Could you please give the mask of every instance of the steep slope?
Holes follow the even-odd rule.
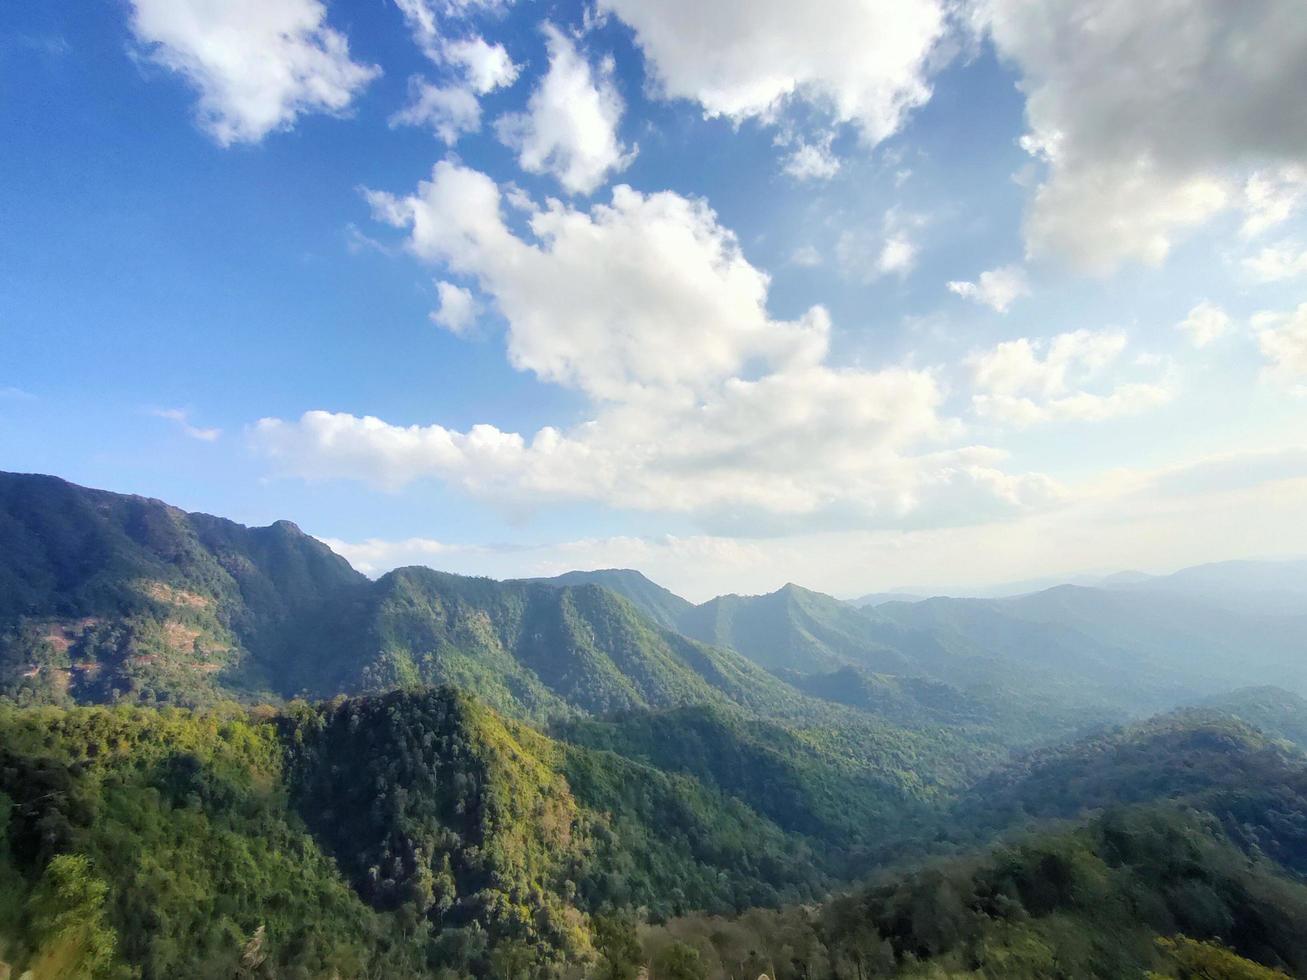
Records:
[[[936,677],[944,669],[1019,672],[1028,690],[1045,690],[1054,696],[1092,698],[1138,714],[1155,711],[1251,683],[1275,683],[1295,691],[1307,691],[1307,664],[1300,655],[1307,643],[1307,613],[1291,616],[1246,612],[1219,607],[1197,599],[1172,594],[1063,586],[1033,594],[1004,600],[933,599],[917,603],[891,603],[860,613],[869,619],[926,637],[951,655],[954,662],[909,654]]]
[[[549,578],[522,580],[560,586],[595,585],[600,586],[625,598],[657,625],[664,628],[676,630],[683,616],[693,608],[693,604],[650,580],[638,571],[627,569],[601,569],[585,571],[571,571]]]
[[[1307,758],[1230,717],[1204,709],[1181,712],[1028,755],[975,785],[957,804],[920,827],[925,853],[962,850],[958,858],[916,861],[820,908],[755,910],[730,921],[689,916],[642,933],[644,958],[697,962],[700,976],[714,980],[769,971],[779,977],[832,978],[851,976],[1056,978],[1130,976],[1280,980],[1307,970],[1307,946],[1299,923],[1307,912]],[[1232,699],[1262,705],[1281,720],[1293,710],[1292,703],[1261,690]],[[904,839],[886,849],[886,858],[899,863],[911,845]]]
[[[919,816],[925,810],[924,773],[910,771],[913,749],[924,752],[919,738],[901,730],[865,731],[869,751],[859,758],[842,757],[791,728],[753,718],[728,708],[701,705],[656,712],[632,712],[608,719],[571,722],[557,727],[554,732],[569,743],[609,751],[671,773],[685,773],[734,797],[787,831],[818,838],[832,848],[848,849],[871,837],[890,833],[890,827]]]
[[[301,635],[279,678],[280,688],[324,697],[340,692],[376,691],[416,684],[452,683],[474,693],[507,715],[539,721],[553,717],[695,703],[733,703],[771,714],[791,713],[804,700],[800,694],[736,653],[700,644],[650,623],[631,603],[597,585],[557,586],[526,581],[504,582],[458,576],[417,567],[396,570],[333,610]]]
[[[0,961],[33,971],[37,980],[75,976],[210,977],[336,976],[501,975],[511,956],[536,966],[583,965],[592,959],[593,913],[644,908],[658,915],[736,911],[757,903],[809,900],[828,890],[840,868],[838,853],[785,830],[754,809],[683,774],[671,774],[601,751],[561,743],[504,719],[461,692],[440,688],[270,709],[0,708]]]
[[[705,643],[729,647],[747,655],[753,661],[771,670],[786,669],[802,673],[828,671],[852,664],[888,673],[911,672],[912,666],[897,650],[883,642],[870,621],[856,610],[834,598],[790,584],[773,593],[760,596],[723,595],[694,608],[681,617],[679,631]]]
[[[656,962],[692,962],[702,980],[758,975],[825,980],[847,977],[962,978],[1184,978],[1190,980],[1286,980],[1307,970],[1307,943],[1300,925],[1307,913],[1307,887],[1283,873],[1283,868],[1240,847],[1207,814],[1170,807],[1117,808],[1074,828],[1028,837],[1008,846],[882,878],[818,909],[799,907],[773,913],[758,911],[729,922],[692,917],[644,932],[643,956]],[[1259,825],[1270,826],[1280,815],[1271,813]]]
[[[1185,596],[1211,604],[1244,612],[1291,615],[1307,613],[1307,560],[1271,561],[1253,561],[1243,560],[1211,563],[1183,569],[1169,575],[1148,577],[1138,581],[1112,581],[1111,587],[1142,593],[1167,593]]]
[[[0,692],[22,699],[108,700],[118,696],[191,702],[211,700],[227,691],[256,691],[267,686],[266,662],[275,657],[294,624],[367,582],[340,557],[287,522],[251,529],[218,518],[186,513],[159,501],[82,488],[51,477],[0,473]]]
[[[369,909],[336,874],[335,865],[288,806],[280,741],[274,726],[229,712],[198,714],[174,710],[36,707],[0,709],[0,958],[41,980],[138,976],[155,980],[176,977],[421,975],[422,948],[399,938],[398,923]]]
[[[1307,750],[1307,699],[1274,686],[1261,686],[1240,689],[1204,700],[1199,704],[1200,708],[1238,719],[1270,737],[1287,741],[1300,749]]]
[[[1293,787],[1296,794],[1307,796],[1307,757],[1237,719],[1206,710],[1176,712],[1063,745],[1028,752],[974,784],[954,807],[952,822],[981,835],[1039,820],[1075,818],[1094,810],[1122,804],[1180,800],[1225,814],[1223,800],[1232,792],[1245,794]]]

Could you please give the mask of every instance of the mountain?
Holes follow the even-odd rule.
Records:
[[[852,664],[890,673],[911,669],[911,663],[892,647],[882,642],[871,622],[857,610],[833,598],[790,584],[773,593],[760,596],[721,596],[689,610],[679,621],[680,632],[706,643],[729,647],[740,652],[762,666],[772,670],[786,669],[804,673],[827,671]]]
[[[1279,561],[1251,561],[1243,560],[1213,563],[1187,568],[1168,575],[1148,577],[1143,580],[1111,583],[1112,587],[1147,593],[1164,593],[1184,596],[1244,613],[1280,615],[1301,615],[1307,612],[1307,560]]]
[[[264,668],[302,621],[364,586],[367,580],[326,547],[288,522],[253,529],[207,515],[189,514],[156,500],[87,489],[47,476],[0,474],[0,693],[27,699],[69,696],[79,700],[109,700],[121,696],[189,702],[211,700],[232,691],[254,696],[271,682]]]
[[[890,592],[878,592],[864,595],[850,600],[846,600],[847,604],[857,608],[874,607],[887,602],[905,601],[910,602],[921,601],[925,596],[910,593]]]
[[[874,977],[935,978],[1182,978],[1186,980],[1284,980],[1307,972],[1307,943],[1300,925],[1307,913],[1307,888],[1274,861],[1243,849],[1203,813],[1164,806],[1114,809],[1076,826],[1026,837],[996,848],[879,878],[820,907],[802,906],[722,920],[692,915],[645,931],[633,956],[666,969],[692,963],[689,975],[710,980],[759,975],[812,978]],[[1267,830],[1286,814],[1272,812],[1257,821],[1257,829]],[[1300,826],[1288,830],[1301,844]]]
[[[524,580],[559,586],[596,585],[625,598],[657,625],[667,629],[677,630],[682,618],[693,608],[693,604],[650,580],[638,571],[627,569],[603,569],[587,571],[571,571],[549,578]]]
[[[1300,655],[1307,644],[1307,607],[1292,616],[1223,607],[1195,597],[1167,592],[1063,586],[1030,595],[998,600],[936,598],[917,603],[889,603],[860,614],[930,639],[952,655],[954,668],[929,649],[917,661],[935,677],[942,668],[970,674],[998,671],[1005,679],[1018,669],[1028,690],[1044,689],[1054,697],[1079,696],[1142,714],[1251,684],[1277,684],[1293,691],[1307,692],[1307,664]]]
[[[187,513],[158,501],[82,488],[47,476],[1,475],[0,484],[0,692],[20,701],[104,702],[120,699],[202,705],[226,698],[265,700],[296,696],[327,697],[422,684],[455,683],[511,716],[532,720],[699,703],[734,704],[773,715],[795,713],[806,698],[738,653],[703,645],[652,622],[621,595],[601,585],[474,579],[418,568],[397,569],[372,583],[320,543],[286,522],[253,529],[207,515]],[[634,573],[598,573],[598,577],[673,609],[676,598]]]
[[[1184,710],[1061,745],[1030,750],[972,785],[953,807],[953,815],[974,833],[994,832],[1033,821],[1072,818],[1111,806],[1181,799],[1211,807],[1213,797],[1232,790],[1292,786],[1307,794],[1307,761],[1300,753],[1238,719],[1209,710]]]
[[[954,858],[914,859],[819,907],[798,906],[726,919],[690,915],[642,932],[641,956],[656,963],[695,962],[698,976],[715,980],[770,971],[789,977],[893,976],[1112,977],[1127,976],[1280,980],[1307,970],[1307,947],[1299,924],[1307,913],[1307,758],[1238,721],[1204,709],[1169,715],[1030,754],[979,783],[919,830],[928,854],[953,846],[963,852]],[[1266,703],[1270,693],[1261,689],[1235,699]]]
[[[423,684],[454,683],[511,716],[540,721],[553,717],[695,703],[731,703],[778,715],[797,707],[801,695],[736,652],[702,645],[648,621],[630,602],[598,585],[559,586],[533,582],[469,578],[416,567],[395,570],[326,612],[294,641],[276,673],[280,691],[318,697]]]
[[[1211,697],[1199,703],[1195,711],[1207,710],[1240,720],[1272,738],[1284,740],[1303,750],[1307,750],[1307,699],[1278,687],[1268,686],[1243,688]]]
[[[830,887],[838,856],[689,776],[669,774],[607,752],[561,743],[502,717],[467,695],[445,687],[270,709],[0,708],[0,959],[35,977],[430,976],[435,964],[460,976],[502,973],[502,956],[515,955],[534,965],[583,964],[593,959],[596,912],[643,907],[665,916],[698,909],[721,913],[817,896]]]

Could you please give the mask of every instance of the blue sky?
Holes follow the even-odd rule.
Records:
[[[459,0],[55,2],[6,4],[0,22],[0,463],[257,523],[289,517],[372,573],[410,561],[496,576],[629,564],[692,596],[773,588],[790,579],[843,595],[902,585],[973,586],[1010,579],[1307,551],[1307,109],[1307,22],[1294,0],[1193,0],[1173,22],[1126,2],[833,0],[815,17],[782,3],[603,0],[596,5]]]

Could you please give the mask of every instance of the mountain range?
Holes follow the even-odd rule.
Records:
[[[765,596],[726,595],[694,605],[632,570],[610,569],[500,582],[412,566],[369,579],[289,521],[258,528],[42,476],[0,473],[0,959],[43,976],[562,976],[578,970],[628,977],[641,962],[659,976],[736,976],[787,935],[785,978],[974,969],[982,975],[1053,976],[1038,950],[1070,942],[1045,915],[1097,938],[1066,953],[1069,975],[1114,975],[1115,963],[1182,977],[1182,958],[1228,956],[1270,969],[1307,969],[1307,953],[1277,930],[1276,917],[1301,906],[1290,884],[1307,873],[1307,701],[1307,564],[1226,562],[1160,577],[1128,575],[997,599],[882,597],[852,604],[791,584]],[[1123,921],[1093,912],[1062,880],[1155,910],[1133,922],[1128,954],[1095,944]],[[1154,895],[1155,860],[1199,835],[1193,875]],[[1236,928],[1214,911],[1180,942],[1184,908],[1233,909],[1241,901],[1261,919]],[[831,892],[873,873],[880,884],[829,902]],[[700,963],[701,973],[658,968],[668,955]],[[887,910],[897,902],[923,903],[908,924]],[[760,933],[757,907],[779,910]],[[920,868],[952,859],[936,879]]]

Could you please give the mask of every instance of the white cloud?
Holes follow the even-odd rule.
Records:
[[[1118,360],[1128,343],[1125,334],[1119,331],[1078,331],[1056,335],[1048,340],[1023,338],[1001,343],[991,350],[968,357],[975,392],[972,401],[976,415],[1021,427],[1057,419],[1095,421],[1141,411],[1169,401],[1174,392],[1165,378],[1148,382],[1125,382],[1098,394],[1084,389],[1085,384],[1098,378],[1111,365]]]
[[[439,309],[430,314],[431,321],[458,336],[464,335],[473,324],[479,311],[478,305],[470,290],[452,283],[441,281],[436,283],[439,299]]]
[[[914,266],[917,253],[915,245],[903,234],[896,234],[885,240],[876,263],[876,271],[882,275],[895,274],[905,276]]]
[[[1239,176],[1307,162],[1307,109],[1300,93],[1307,89],[1307,23],[1300,0],[1266,0],[1256,3],[1204,0],[1158,3],[1106,0],[1088,7],[1080,0],[977,0],[977,22],[988,31],[1000,55],[1021,72],[1029,134],[1023,144],[1047,162],[1048,176],[1035,197],[1025,233],[1031,254],[1056,253],[1093,272],[1108,272],[1123,260],[1160,263],[1178,239],[1242,197]],[[1258,198],[1255,186],[1249,202],[1253,228],[1274,217],[1273,193]]]
[[[1291,242],[1282,242],[1275,245],[1263,247],[1257,254],[1244,258],[1241,264],[1246,273],[1258,282],[1269,283],[1307,276],[1307,250]]]
[[[357,95],[381,70],[352,62],[345,37],[325,24],[326,9],[319,0],[234,0],[225,3],[206,0],[133,0],[132,29],[152,60],[185,76],[199,94],[197,113],[200,125],[221,145],[256,142],[272,131],[289,128],[299,116],[312,113],[342,113]]]
[[[1307,166],[1286,166],[1274,171],[1259,171],[1249,177],[1244,187],[1244,208],[1246,217],[1241,229],[1243,235],[1250,238],[1259,235],[1289,219],[1307,200]]]
[[[957,429],[935,414],[940,395],[930,375],[898,369],[875,373],[814,368],[750,382],[734,379],[704,401],[671,406],[645,402],[602,407],[595,417],[565,433],[547,426],[529,438],[482,424],[460,433],[438,425],[401,427],[374,418],[315,411],[293,421],[261,419],[253,430],[254,443],[280,473],[311,479],[360,479],[394,490],[420,479],[436,478],[503,505],[531,509],[555,502],[588,501],[615,508],[691,515],[712,526],[780,529],[806,525],[889,526],[985,521],[1049,503],[1061,492],[1046,476],[1004,472],[1005,454],[982,446],[924,449]]]
[[[475,278],[508,319],[508,354],[513,365],[548,381],[577,388],[598,399],[629,398],[646,389],[701,390],[741,371],[748,362],[814,364],[825,355],[829,322],[825,310],[815,306],[797,321],[774,321],[765,310],[770,279],[746,260],[735,237],[705,203],[670,192],[643,195],[622,184],[613,189],[611,202],[580,211],[556,201],[528,216],[534,241],[516,237],[504,222],[500,189],[482,173],[443,160],[412,196],[398,197],[374,192],[369,196],[378,218],[411,230],[410,248],[419,256]]]
[[[790,259],[791,263],[800,267],[811,268],[821,265],[822,257],[818,249],[810,243],[796,248],[792,253]]]
[[[1261,352],[1268,362],[1266,377],[1273,381],[1298,384],[1300,389],[1307,380],[1307,303],[1303,303],[1291,312],[1276,312],[1268,311],[1256,314],[1251,320]]]
[[[1007,473],[1003,452],[960,442],[961,426],[939,412],[943,396],[933,372],[913,368],[838,369],[825,364],[830,326],[826,310],[815,306],[797,321],[774,320],[767,311],[769,278],[745,259],[736,240],[705,204],[668,192],[644,196],[623,185],[614,189],[611,202],[580,211],[556,201],[528,215],[529,239],[517,236],[503,221],[501,190],[484,174],[444,161],[412,196],[369,195],[378,217],[406,230],[413,253],[475,280],[507,320],[508,356],[515,367],[584,392],[591,400],[589,419],[566,430],[546,426],[530,436],[480,424],[463,433],[438,425],[404,427],[342,413],[308,412],[297,420],[264,419],[254,428],[254,442],[281,472],[312,478],[364,478],[392,488],[423,478],[437,478],[512,507],[529,507],[560,500],[594,501],[611,507],[690,514],[710,524],[777,527],[791,523],[876,524],[979,520],[1044,504],[1060,491],[1042,475]]]
[[[526,113],[504,115],[495,124],[500,140],[517,152],[519,165],[528,172],[552,174],[570,193],[589,194],[599,187],[610,173],[622,171],[633,161],[636,151],[621,144],[617,132],[624,106],[612,80],[613,70],[611,59],[605,61],[596,73],[569,38],[548,22],[543,26],[550,57],[549,69],[529,99]]]
[[[444,47],[444,53],[447,60],[461,69],[470,87],[478,94],[485,95],[499,88],[511,85],[517,78],[520,70],[519,66],[514,64],[502,44],[490,44],[480,37],[447,42]]]
[[[441,30],[440,19],[459,24],[476,13],[498,10],[507,5],[499,0],[394,0],[401,11],[416,43],[430,61],[439,66],[452,66],[461,70],[469,87],[474,93],[483,95],[515,81],[519,71],[502,44],[491,44],[475,34],[461,38],[450,38]]]
[[[840,171],[840,160],[832,153],[830,137],[815,143],[802,142],[788,154],[782,165],[783,172],[797,180],[803,181],[831,179]]]
[[[789,99],[801,100],[829,114],[835,121],[856,123],[867,143],[874,145],[897,131],[908,113],[928,100],[927,63],[945,28],[944,5],[938,0],[824,0],[819,8],[781,0],[721,0],[708,4],[684,0],[600,0],[599,10],[612,12],[632,28],[646,59],[647,71],[664,97],[696,100],[708,116],[725,116],[737,122],[749,118],[771,119]]]
[[[1185,319],[1176,325],[1177,329],[1187,334],[1195,347],[1203,348],[1227,332],[1232,322],[1231,317],[1220,307],[1209,302],[1202,302],[1191,309]]]
[[[884,229],[878,234],[865,229],[845,229],[837,240],[835,251],[842,272],[846,278],[869,283],[888,275],[906,276],[915,266],[919,251],[911,233],[925,222],[921,216],[906,214],[896,207],[886,212],[882,224]]]
[[[174,422],[184,434],[191,438],[201,441],[210,442],[216,441],[221,435],[221,428],[197,427],[190,422],[189,412],[183,409],[171,408],[169,409],[156,409],[149,412],[154,416]]]
[[[403,125],[428,127],[447,145],[453,146],[463,134],[479,131],[481,124],[481,113],[479,101],[471,91],[460,85],[438,86],[416,76],[409,80],[410,104],[389,119],[391,127]]]
[[[447,78],[439,85],[417,75],[409,79],[409,104],[390,118],[390,126],[408,125],[429,127],[447,145],[452,146],[465,134],[478,131],[481,126],[481,109],[479,97],[514,83],[520,70],[501,43],[491,44],[476,34],[459,38],[448,38],[440,29],[441,18],[457,23],[476,11],[498,8],[501,4],[476,0],[444,0],[438,3],[431,0],[395,0],[409,26],[415,42],[433,63],[446,69]]]
[[[968,589],[1021,580],[1133,568],[1160,571],[1238,555],[1263,556],[1307,553],[1307,447],[1289,446],[1229,455],[1200,456],[1161,470],[1120,472],[1071,491],[1058,506],[1000,523],[901,530],[845,530],[767,537],[696,535],[623,536],[485,546],[412,538],[391,541],[375,538],[352,543],[329,538],[323,540],[365,573],[375,575],[403,565],[424,564],[460,573],[501,578],[547,576],[578,568],[632,567],[695,602],[728,592],[755,594],[771,591],[790,581],[844,597],[908,585],[936,594],[967,594]],[[1194,534],[1194,527],[1220,526],[1220,535]],[[958,563],[957,555],[985,555],[984,562]]]
[[[1030,289],[1024,270],[1018,266],[1009,265],[982,272],[978,278],[978,282],[964,281],[951,281],[947,283],[948,290],[963,298],[988,306],[1000,313],[1005,313],[1018,298],[1029,295]]]

